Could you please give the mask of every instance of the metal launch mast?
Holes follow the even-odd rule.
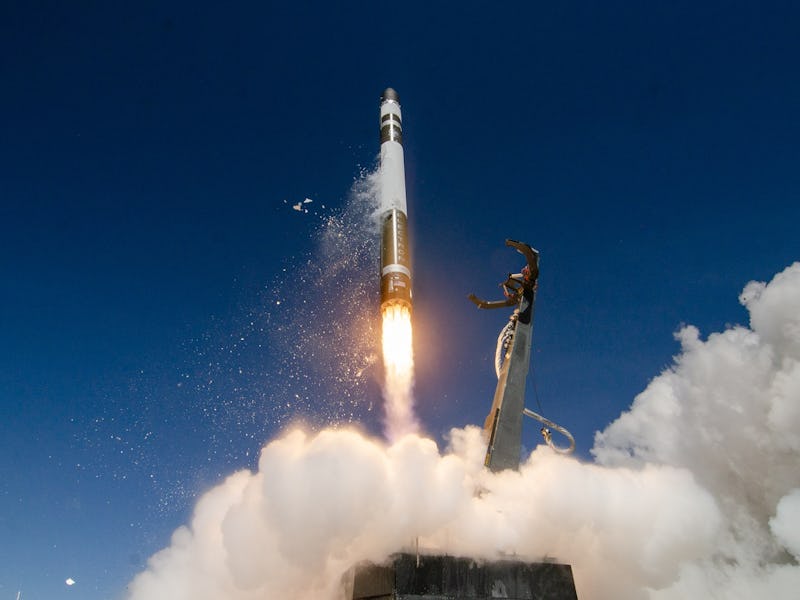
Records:
[[[539,253],[528,244],[508,239],[505,244],[519,251],[525,258],[527,263],[520,273],[508,275],[506,281],[501,284],[505,298],[498,301],[483,301],[471,293],[468,298],[481,309],[489,309],[517,306],[499,335],[495,356],[495,368],[498,380],[491,409],[485,421],[484,428],[488,441],[485,465],[494,472],[506,469],[518,469],[520,462],[523,415],[533,418],[543,424],[541,432],[547,444],[559,453],[572,453],[575,445],[573,436],[563,427],[525,407],[525,393],[532,341],[534,308],[539,271]],[[569,440],[570,444],[566,449],[552,443],[551,429],[555,429]]]

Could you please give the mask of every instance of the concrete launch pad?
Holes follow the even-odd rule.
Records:
[[[472,559],[440,555],[419,555],[403,553],[394,555],[386,565],[364,564],[346,574],[346,599],[351,600],[486,600],[494,598],[505,598],[513,600],[578,600],[570,565],[546,562],[530,563],[508,560],[478,562]]]

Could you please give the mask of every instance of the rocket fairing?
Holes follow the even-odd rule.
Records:
[[[398,94],[393,88],[387,88],[382,95],[380,107],[380,137],[381,143],[380,156],[379,189],[381,233],[381,310],[396,304],[411,311],[412,303],[411,276],[408,238],[407,229],[407,211],[403,148],[402,143],[402,120]]]

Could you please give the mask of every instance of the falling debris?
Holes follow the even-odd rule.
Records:
[[[309,210],[304,206],[313,202],[313,200],[309,198],[306,198],[302,201],[292,205],[292,207],[295,211],[308,214]]]

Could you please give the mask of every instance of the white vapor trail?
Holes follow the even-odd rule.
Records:
[[[800,263],[796,263],[767,283],[748,283],[740,299],[752,315],[750,327],[736,326],[702,340],[693,326],[678,333],[682,348],[673,365],[652,381],[623,415],[596,436],[593,465],[538,447],[517,472],[489,473],[482,466],[485,444],[478,428],[451,431],[449,447],[442,453],[433,441],[411,434],[390,444],[347,430],[324,430],[315,435],[292,429],[263,448],[257,472],[240,471],[202,496],[190,524],[175,531],[171,545],[155,555],[129,586],[129,600],[266,600],[274,598],[339,599],[341,574],[360,560],[381,561],[419,537],[423,548],[481,559],[512,555],[525,560],[552,558],[572,564],[580,600],[708,597],[713,598],[795,598],[800,582]]]

